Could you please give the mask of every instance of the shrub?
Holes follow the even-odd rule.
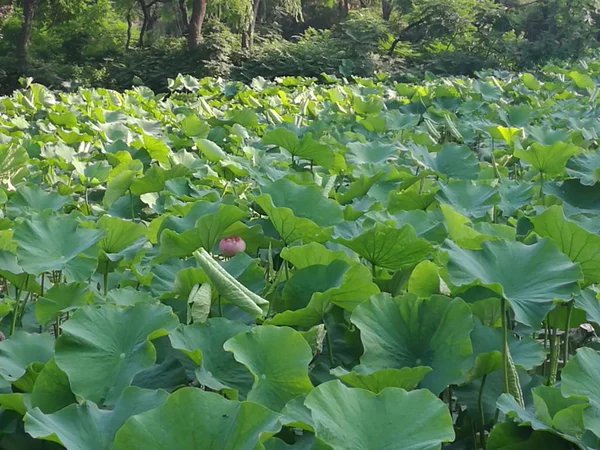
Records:
[[[151,46],[139,49],[131,49],[123,57],[108,64],[106,84],[114,88],[123,89],[131,86],[135,79],[141,79],[143,84],[156,91],[167,91],[167,79],[175,77],[179,73],[188,74],[199,78],[207,76],[228,76],[232,65],[231,58],[237,41],[235,36],[223,25],[219,23],[206,23],[202,43],[197,49],[191,50],[187,48],[185,38],[165,38],[157,39]]]
[[[257,46],[254,52],[244,57],[235,72],[237,79],[248,80],[260,76],[267,78],[273,78],[279,76],[300,76],[311,77],[318,76],[322,73],[367,76],[372,74],[377,69],[377,54],[382,52],[382,42],[387,40],[388,32],[386,23],[376,16],[367,11],[362,13],[352,13],[347,21],[338,24],[330,30],[318,30],[310,28],[294,40],[272,39]]]

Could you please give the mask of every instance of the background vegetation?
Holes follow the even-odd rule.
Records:
[[[99,86],[122,89],[141,83],[163,92],[169,79],[182,72],[199,77],[216,76],[247,80],[260,76],[267,78],[292,75],[317,76],[321,73],[366,76],[382,71],[405,78],[428,71],[441,74],[470,74],[483,68],[528,69],[555,59],[576,59],[596,47],[600,29],[600,11],[598,0],[382,0],[0,0],[0,85],[3,93],[15,89],[21,76],[32,76],[39,82],[55,88],[71,88],[77,85]]]

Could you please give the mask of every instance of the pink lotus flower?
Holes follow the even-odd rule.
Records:
[[[224,256],[229,257],[235,256],[237,253],[244,252],[246,248],[246,245],[243,239],[238,236],[230,236],[222,239],[219,243],[219,249]]]

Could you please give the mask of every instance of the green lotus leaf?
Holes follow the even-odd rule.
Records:
[[[155,391],[145,390],[135,387],[127,387],[112,410],[99,409],[97,405],[88,401],[80,405],[70,405],[59,411],[49,414],[44,414],[39,408],[34,408],[25,414],[25,430],[34,437],[61,443],[68,449],[89,450],[106,450],[110,449],[117,432],[126,421],[131,417],[156,408],[165,402],[168,394],[162,390]]]
[[[549,176],[556,176],[564,173],[566,164],[570,157],[581,152],[582,149],[572,144],[568,144],[563,142],[556,142],[550,145],[543,145],[535,142],[525,149],[516,149],[514,155],[523,161],[527,162],[539,171]]]
[[[484,385],[482,388],[482,378],[473,379],[468,383],[456,387],[452,390],[456,395],[459,402],[465,406],[470,417],[479,424],[481,423],[482,411],[486,425],[494,422],[495,415],[497,411],[497,402],[504,390],[503,375],[502,370],[497,370],[487,373]],[[517,373],[520,383],[523,388],[523,392],[526,404],[530,404],[532,401],[531,389],[540,385],[541,381],[538,377],[531,377],[524,369],[517,369]],[[475,371],[486,368],[482,366],[475,368]],[[486,373],[486,370],[481,370],[479,375]],[[479,397],[481,392],[481,404]],[[500,365],[501,363],[501,354],[500,356]]]
[[[347,145],[348,149],[346,155],[346,161],[351,165],[358,165],[372,163],[383,163],[389,159],[393,159],[398,152],[399,148],[391,144],[376,141],[374,142],[368,142],[364,143],[360,142],[352,142]]]
[[[432,248],[429,242],[422,238],[418,238],[414,229],[411,225],[406,225],[399,229],[376,222],[374,227],[351,239],[336,238],[335,241],[351,249],[375,266],[397,270],[417,263],[429,254]]]
[[[384,388],[393,387],[401,388],[408,391],[415,389],[427,374],[433,370],[429,367],[422,367],[405,367],[401,369],[382,369],[370,373],[354,372],[356,371],[349,372],[340,367],[331,370],[331,374],[335,376],[351,387],[358,387],[376,393],[380,393]]]
[[[338,287],[344,282],[344,277],[351,266],[347,262],[340,260],[336,260],[326,265],[312,265],[298,270],[291,275],[290,279],[286,282],[281,294],[285,310],[296,310],[305,307],[309,302],[314,293],[319,292],[324,292],[331,288]]]
[[[210,127],[207,122],[201,119],[197,115],[193,114],[184,118],[181,122],[181,129],[187,136],[192,137],[197,137],[206,138],[210,129]]]
[[[158,192],[162,191],[166,186],[169,181],[178,178],[189,177],[191,172],[190,168],[180,165],[176,165],[170,169],[166,170],[157,165],[152,165],[145,173],[143,177],[135,178],[132,182],[130,188],[133,195],[140,196],[147,193]]]
[[[593,234],[581,227],[576,223],[567,219],[564,214],[561,206],[552,206],[541,214],[529,219],[533,223],[535,232],[541,236],[551,239],[563,253],[567,255],[574,262],[578,263],[583,271],[584,283],[587,285],[600,282],[600,236]]]
[[[321,166],[327,169],[332,168],[335,162],[335,156],[333,150],[328,146],[317,141],[309,134],[305,134],[301,141],[293,131],[282,127],[276,127],[263,135],[262,142],[267,145],[274,145],[286,149],[289,153],[302,159],[306,159],[312,161],[317,165]]]
[[[99,268],[104,272],[109,263],[115,263],[122,259],[134,256],[142,245],[146,242],[146,235],[147,229],[144,225],[126,220],[108,216],[104,216],[98,220],[97,225],[99,229],[104,230],[104,236],[100,241],[99,245],[102,252],[99,264]]]
[[[197,324],[182,326],[171,332],[169,336],[172,346],[185,354],[198,366],[195,370],[196,376],[200,383],[216,391],[235,389],[239,395],[245,398],[253,383],[252,375],[245,366],[236,361],[233,355],[223,349],[223,344],[232,337],[250,330],[249,326],[223,318],[211,318],[204,324]]]
[[[568,74],[569,78],[571,78],[577,87],[583,89],[592,89],[595,87],[595,83],[589,75],[580,72],[574,71],[570,71]]]
[[[451,282],[457,286],[481,284],[504,296],[514,311],[516,320],[534,329],[538,329],[545,316],[554,306],[554,300],[570,300],[579,290],[578,282],[582,279],[581,268],[569,260],[567,256],[560,252],[550,240],[543,239],[533,245],[526,245],[519,242],[499,241],[483,242],[481,250],[466,250],[449,241],[446,242],[449,257],[448,272]]]
[[[4,379],[10,382],[15,382],[25,376],[29,367],[35,363],[39,363],[44,364],[52,358],[53,354],[54,339],[48,334],[32,334],[19,330],[14,333],[10,338],[0,342],[0,376]]]
[[[216,289],[218,293],[231,303],[237,306],[255,317],[260,317],[264,316],[268,308],[269,302],[263,298],[251,291],[230,274],[209,254],[203,249],[194,253],[196,259],[200,266]]]
[[[296,286],[299,290],[308,289],[312,294],[308,303],[302,308],[284,311],[265,321],[266,324],[311,327],[322,323],[326,313],[330,310],[332,305],[336,305],[348,311],[353,311],[355,307],[379,292],[379,288],[372,280],[369,269],[362,265],[354,264],[344,274],[342,282],[337,286],[333,286],[323,292],[313,292],[314,286],[310,281],[310,273],[314,272],[310,266],[304,269],[308,278],[305,285]],[[345,263],[336,259],[332,264],[324,267],[339,266]]]
[[[466,217],[455,210],[449,205],[441,204],[440,209],[442,212],[448,232],[448,237],[461,247],[469,249],[480,249],[483,242],[496,239],[495,237],[479,232],[472,227],[472,222]]]
[[[415,188],[411,186],[411,187],[400,192],[392,191],[389,192],[388,207],[389,212],[406,211],[425,211],[432,205],[435,200],[436,195],[435,192],[427,192],[420,193],[418,188]]]
[[[428,152],[426,147],[418,145],[414,145],[408,148],[421,166],[433,171],[447,178],[473,180],[478,178],[479,170],[479,163],[473,152],[469,148],[465,146],[454,144],[444,144],[439,152],[433,154]]]
[[[15,229],[13,237],[18,246],[16,252],[19,263],[26,272],[36,275],[54,270],[61,270],[69,281],[81,281],[88,280],[97,267],[98,261],[98,250],[95,244],[103,237],[103,231],[79,227],[76,220],[68,216],[39,216],[32,219],[27,219]]]
[[[160,235],[160,247],[161,255],[166,257],[175,256],[190,256],[195,251],[201,247],[208,251],[211,251],[219,239],[223,237],[225,231],[233,224],[246,217],[246,213],[235,206],[231,205],[220,204],[216,212],[201,216],[196,222],[194,227],[179,234],[166,228]]]
[[[338,224],[343,221],[343,213],[341,208],[338,204],[324,196],[322,191],[315,186],[297,184],[287,179],[282,179],[266,185],[262,189],[262,193],[270,196],[274,206],[280,208],[288,208],[292,210],[295,216],[308,219],[321,226],[326,227]]]
[[[8,145],[0,144],[0,183],[9,188],[26,174],[26,167],[28,159],[28,155],[25,149],[21,146],[9,144]]]
[[[195,144],[199,151],[208,161],[215,162],[223,160],[228,158],[228,155],[223,151],[221,147],[214,142],[208,139],[195,139]]]
[[[164,404],[154,409],[130,418],[117,433],[113,450],[130,450],[134,448],[143,448],[147,450],[161,450],[172,448],[191,450],[219,449],[228,450],[254,450],[264,440],[278,432],[280,428],[277,414],[262,406],[255,403],[228,400],[217,394],[191,388],[183,388],[170,395]]]
[[[100,404],[113,405],[137,373],[151,366],[156,358],[156,350],[150,341],[166,334],[177,326],[178,320],[168,307],[159,303],[149,305],[138,303],[132,307],[125,309],[109,304],[98,307],[88,306],[81,308],[67,321],[62,324],[62,333],[55,345],[55,358],[57,366],[66,373],[70,381],[73,393],[82,398]]]
[[[362,97],[358,95],[354,95],[352,99],[352,106],[354,110],[357,114],[366,115],[372,114],[377,116],[385,106],[380,98],[376,97]],[[366,98],[366,100],[362,99]]]
[[[23,185],[18,187],[16,191],[10,199],[7,205],[6,212],[8,217],[15,218],[34,213],[38,213],[46,210],[59,211],[70,199],[55,192],[47,192],[39,186],[31,186]]]
[[[77,282],[65,284],[60,283],[53,286],[40,297],[39,296],[35,304],[35,313],[36,319],[41,325],[46,326],[62,314],[73,311],[81,307],[93,302],[94,297],[87,283]]]
[[[439,268],[431,261],[426,260],[419,263],[413,270],[408,280],[407,290],[409,293],[413,293],[420,297],[427,298],[433,295],[441,293],[441,279],[439,275]]]
[[[387,129],[391,131],[399,131],[412,128],[418,124],[420,120],[419,115],[413,114],[409,114],[403,113],[397,110],[386,111],[385,117],[386,121]]]
[[[446,228],[443,222],[443,216],[440,210],[429,210],[427,211],[414,210],[410,211],[400,211],[395,213],[393,217],[399,227],[409,224],[413,226],[418,236],[427,240],[433,243],[442,243],[448,235]],[[451,208],[446,205],[440,205],[440,208],[446,207]]]
[[[502,362],[502,338],[500,329],[484,326],[477,317],[474,321],[474,327],[471,336],[473,348],[473,368],[469,374],[469,378],[480,377],[488,374],[500,369]],[[518,339],[510,332],[507,337],[510,352],[515,365],[526,370],[530,370],[541,365],[546,360],[546,352],[542,344],[527,336]]]
[[[142,147],[148,154],[152,159],[161,163],[165,164],[169,162],[169,155],[172,153],[168,145],[163,140],[153,136],[147,134],[143,134],[141,139]]]
[[[104,205],[107,207],[111,207],[115,202],[129,191],[136,174],[136,172],[132,170],[124,170],[116,175],[108,182],[103,200]]]
[[[254,385],[248,395],[248,400],[260,403],[276,411],[280,411],[287,402],[300,395],[309,392],[313,387],[308,375],[308,366],[313,357],[311,349],[302,334],[290,328],[264,325],[229,339],[223,346],[225,350],[232,352],[236,360],[245,365],[254,377]]]
[[[496,424],[490,433],[487,443],[487,449],[492,450],[543,450],[547,449],[560,450],[572,450],[572,444],[558,436],[545,431],[536,431],[526,427],[520,426],[514,422],[509,421]]]
[[[600,212],[600,182],[592,186],[588,186],[581,184],[579,180],[575,179],[571,179],[560,182],[553,182],[545,183],[543,193],[555,196],[572,207],[577,208],[583,211],[588,211],[596,214]]]
[[[438,394],[449,385],[460,382],[468,369],[472,350],[470,335],[473,325],[473,319],[469,306],[462,300],[433,295],[428,299],[420,299],[413,294],[393,299],[385,295],[378,295],[356,307],[350,320],[359,328],[364,349],[364,353],[360,359],[360,371],[370,372],[382,369],[427,366],[434,370],[423,378],[422,386]],[[462,324],[457,328],[456,323]]]
[[[201,285],[197,284],[192,288],[187,301],[188,304],[187,309],[188,312],[187,317],[187,323],[205,323],[210,313],[210,309],[212,300],[212,289],[210,283],[205,283]]]
[[[583,289],[579,295],[575,296],[574,303],[575,307],[580,310],[585,311],[586,318],[590,321],[600,325],[600,298],[597,297],[598,293],[592,288]]]
[[[585,430],[583,424],[584,420],[583,416],[587,407],[585,400],[579,399],[565,398],[561,396],[560,392],[557,388],[540,386],[532,390],[534,402],[533,408],[525,409],[518,405],[513,397],[509,394],[502,394],[498,400],[497,405],[499,410],[522,425],[528,425],[535,430],[546,431],[557,435],[570,442],[576,444],[581,448],[587,448],[582,440]]]
[[[522,80],[524,85],[529,89],[533,90],[537,90],[541,89],[541,83],[537,80],[535,76],[530,73],[523,73],[522,76]]]
[[[53,413],[69,405],[77,402],[75,395],[72,393],[67,375],[57,366],[55,360],[51,358],[44,366],[37,378],[33,387],[30,398],[31,406],[35,408],[39,408],[43,413],[48,414]]]
[[[511,182],[511,180],[504,180],[499,186],[499,191],[501,199],[499,207],[505,217],[511,216],[520,208],[530,203],[534,192],[533,184],[522,182]]]
[[[571,176],[579,179],[582,184],[589,186],[596,184],[600,179],[600,152],[597,151],[593,153],[585,153],[570,157],[566,165],[567,173]]]
[[[588,429],[598,436],[600,433],[600,390],[596,381],[600,373],[600,353],[589,348],[580,348],[575,355],[569,361],[561,373],[561,391],[564,396],[579,396],[586,397],[589,401],[590,406],[583,413],[583,421],[586,429]]]
[[[488,126],[487,130],[493,138],[504,142],[509,145],[513,143],[516,136],[522,133],[522,129],[520,128],[499,126]]]
[[[331,232],[331,228],[324,228],[309,219],[301,217],[297,217],[291,209],[286,207],[276,207],[273,202],[270,196],[265,194],[255,198],[255,202],[264,210],[276,231],[287,246],[295,242],[300,241],[305,243],[314,242],[324,242],[329,239]]]
[[[314,242],[300,246],[286,247],[281,251],[281,257],[289,262],[298,269],[302,269],[314,265],[324,265],[326,266],[336,260],[341,260],[350,263],[355,263],[356,261],[349,257],[346,252],[340,250],[334,251],[327,248],[324,245]]]
[[[336,195],[336,197],[340,205],[346,205],[350,203],[355,199],[364,197],[374,185],[376,183],[386,174],[382,171],[371,176],[361,175],[349,185],[347,189],[339,191]]]
[[[30,292],[39,294],[41,291],[41,287],[35,277],[25,272],[18,262],[17,257],[12,251],[0,251],[0,276],[4,277],[7,281],[17,288]],[[11,240],[11,246],[16,243]]]
[[[442,202],[450,205],[461,214],[470,217],[480,218],[486,215],[494,205],[500,204],[500,195],[496,186],[489,184],[480,183],[476,184],[468,180],[457,181],[446,183],[440,183],[440,191],[438,191],[437,198]]]
[[[387,388],[376,394],[362,389],[345,387],[340,381],[332,381],[320,385],[308,395],[305,404],[311,411],[315,426],[315,435],[334,448],[341,450],[369,450],[378,448],[425,450],[440,448],[442,442],[451,442],[455,436],[450,415],[445,404],[428,390],[420,390],[409,392],[399,388]]]
[[[111,289],[106,296],[106,303],[113,303],[120,306],[133,306],[137,303],[144,303],[148,304],[157,302],[157,299],[153,298],[149,293],[137,290],[132,287],[124,287],[126,288]]]

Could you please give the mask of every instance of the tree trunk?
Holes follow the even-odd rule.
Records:
[[[150,17],[150,7],[146,4],[144,0],[138,0],[138,4],[139,4],[143,14],[143,20],[138,41],[138,47],[144,47],[144,37],[150,23],[151,18]]]
[[[127,16],[127,26],[128,24],[127,31],[127,37],[125,47],[126,51],[130,49],[132,34],[132,32],[133,22],[131,12],[131,7],[128,11]]]
[[[253,0],[253,8],[251,20],[246,33],[242,40],[242,47],[248,50],[252,50],[253,45],[255,28],[261,2],[261,0]]]
[[[189,26],[188,43],[188,48],[191,49],[197,48],[200,42],[201,35],[202,31],[202,27],[206,13],[207,5],[207,0],[193,0],[192,5],[192,13]]]
[[[21,64],[26,67],[28,61],[28,53],[27,48],[31,34],[36,4],[36,0],[23,0],[23,20],[17,44],[17,55]]]
[[[188,30],[189,26],[188,13],[187,7],[186,0],[179,0],[179,8],[183,24],[185,30]]]
[[[391,14],[393,10],[393,5],[392,1],[388,0],[382,0],[382,16],[383,20],[388,21],[389,21]]]
[[[345,0],[338,0],[338,6],[339,14],[340,18],[345,18],[347,14],[346,13]]]

